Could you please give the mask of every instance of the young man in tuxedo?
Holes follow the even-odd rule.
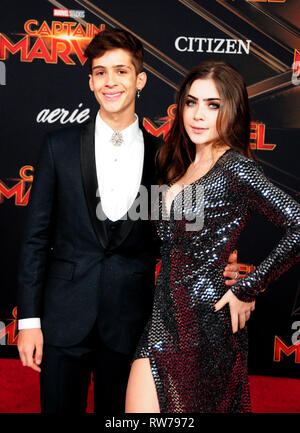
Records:
[[[18,307],[19,331],[18,347],[22,363],[40,373],[41,389],[41,407],[43,413],[85,413],[91,371],[94,378],[94,410],[99,413],[124,412],[124,402],[131,357],[151,310],[154,284],[157,245],[154,225],[148,221],[123,218],[133,205],[141,184],[150,190],[150,186],[155,183],[155,155],[158,140],[146,132],[140,124],[135,111],[135,97],[145,86],[147,77],[143,69],[143,45],[126,30],[104,30],[93,38],[85,53],[91,65],[90,86],[100,106],[96,118],[86,124],[54,132],[50,135],[42,148],[31,194],[19,273]],[[232,279],[231,284],[235,283],[238,269],[234,253],[224,275]]]

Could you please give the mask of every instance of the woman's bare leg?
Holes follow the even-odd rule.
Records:
[[[160,412],[156,389],[150,366],[149,358],[142,358],[134,361],[131,368],[127,389],[126,398],[125,413],[158,413]]]

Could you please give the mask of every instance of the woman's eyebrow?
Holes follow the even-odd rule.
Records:
[[[218,97],[213,97],[211,98],[205,98],[202,100],[206,101],[219,100],[221,99]],[[192,95],[188,94],[187,97],[188,98],[190,98],[194,100],[198,100],[198,98]]]

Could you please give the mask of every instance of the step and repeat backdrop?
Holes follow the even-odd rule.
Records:
[[[145,70],[148,75],[148,82],[137,102],[137,113],[148,131],[163,139],[173,121],[175,109],[174,96],[177,88],[187,71],[206,58],[223,59],[234,65],[243,75],[247,84],[252,110],[251,145],[265,172],[274,183],[299,201],[300,181],[299,165],[300,155],[299,136],[300,126],[300,15],[299,0],[142,0],[23,0],[0,0],[0,194],[1,235],[0,306],[0,357],[17,357],[17,313],[16,302],[18,257],[37,157],[46,133],[52,130],[83,122],[96,115],[98,107],[88,85],[88,68],[82,50],[94,35],[105,28],[121,27],[131,31],[143,42],[145,49]],[[273,284],[257,299],[256,308],[249,322],[249,373],[279,376],[300,377],[300,294],[299,264]],[[238,249],[238,259],[243,276],[265,258],[282,234],[260,215],[254,215],[241,237]]]

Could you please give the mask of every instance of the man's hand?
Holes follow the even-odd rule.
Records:
[[[39,366],[42,360],[43,346],[43,335],[41,329],[37,328],[32,329],[28,329],[20,330],[18,336],[18,349],[21,361],[23,365],[29,367],[38,372],[42,371]]]
[[[237,262],[237,250],[236,250],[232,253],[231,253],[228,259],[228,263],[225,268],[223,273],[224,277],[228,277],[229,279],[230,280],[225,280],[225,284],[228,286],[232,286],[232,285],[236,284],[239,278],[239,266]]]
[[[224,307],[228,303],[229,305],[231,318],[232,330],[233,333],[237,332],[239,328],[241,329],[245,327],[246,322],[249,318],[251,313],[255,307],[255,301],[248,303],[240,301],[234,294],[230,289],[223,295],[223,296],[215,305],[215,311],[217,311]]]

